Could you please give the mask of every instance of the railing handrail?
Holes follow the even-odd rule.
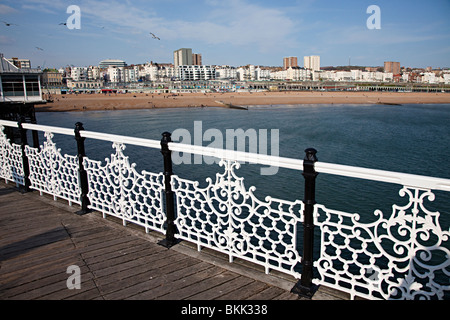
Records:
[[[197,154],[219,158],[234,161],[239,161],[265,165],[269,165],[291,169],[298,170],[303,170],[303,160],[261,154],[230,150],[193,145],[172,142],[168,144],[171,151],[186,152],[193,154]]]
[[[160,141],[156,140],[141,138],[119,135],[103,133],[82,130],[80,133],[82,138],[89,138],[106,141],[115,142],[145,147],[160,149],[161,145],[160,146]]]
[[[450,179],[403,173],[398,172],[367,168],[344,165],[334,164],[317,161],[315,164],[315,168],[317,172],[343,176],[348,177],[377,181],[413,187],[445,191],[450,191]]]
[[[314,164],[316,172],[349,177],[370,180],[421,188],[436,190],[446,191],[450,192],[450,179],[405,173],[376,169],[329,163],[318,161]],[[263,165],[267,165],[296,170],[303,170],[303,160],[291,158],[224,149],[170,142],[168,145],[171,151],[182,152],[197,154],[235,161],[239,161]],[[156,140],[119,135],[82,130],[80,133],[82,137],[152,148],[161,149],[160,141]],[[24,129],[34,130],[46,132],[51,132],[66,135],[74,135],[74,130],[70,129],[52,126],[23,123],[22,125]],[[0,120],[0,125],[18,128],[18,122],[6,120]]]

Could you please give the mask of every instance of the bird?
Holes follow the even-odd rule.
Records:
[[[39,47],[34,47],[38,50],[44,51],[43,50],[43,49]]]
[[[7,26],[15,25],[18,26],[17,24],[5,22],[6,21],[1,21]]]
[[[67,25],[67,23],[59,23],[59,25]]]
[[[154,34],[150,32],[150,35],[152,35],[152,38],[155,39],[159,40],[161,39]]]

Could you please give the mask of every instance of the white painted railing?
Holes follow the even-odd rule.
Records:
[[[263,266],[266,271],[277,270],[301,279],[302,260],[301,225],[304,221],[304,202],[298,199],[286,200],[268,197],[262,200],[255,196],[253,186],[245,187],[243,178],[237,174],[242,162],[274,166],[303,171],[304,160],[300,160],[168,142],[169,150],[219,158],[221,168],[215,179],[207,178],[205,187],[200,187],[199,182],[182,178],[175,174],[170,177],[170,186],[164,184],[165,173],[137,172],[124,152],[127,145],[161,149],[160,141],[81,130],[80,137],[112,142],[113,153],[104,162],[85,157],[82,162],[87,174],[89,208],[122,219],[123,223],[131,222],[142,226],[148,231],[166,232],[167,215],[164,194],[168,189],[175,194],[175,238],[196,243],[199,250],[205,247],[227,254],[231,263],[237,257]],[[450,259],[449,242],[450,230],[441,230],[439,212],[430,212],[425,205],[425,201],[435,201],[434,190],[450,191],[450,180],[379,170],[315,162],[315,172],[389,183],[399,185],[399,196],[408,198],[408,204],[403,206],[393,205],[392,212],[374,211],[374,222],[362,223],[359,214],[334,210],[321,204],[314,205],[314,223],[318,228],[318,253],[314,263],[315,270],[314,284],[332,287],[349,293],[352,298],[387,299],[442,298],[449,291]],[[54,134],[74,136],[74,130],[33,124],[21,124],[24,129],[44,132],[45,141],[40,148],[22,147],[7,140],[2,127],[19,128],[17,123],[0,120],[0,178],[22,185],[29,179],[29,188],[80,204],[82,195],[77,155],[62,155],[53,141]],[[24,158],[29,168],[29,176],[25,177]],[[153,159],[159,163],[162,159]]]

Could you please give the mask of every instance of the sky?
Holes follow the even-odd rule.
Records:
[[[293,56],[298,57],[299,66],[303,67],[303,56],[316,55],[321,56],[321,66],[383,66],[384,61],[399,61],[404,67],[450,67],[450,0],[339,0],[194,0],[116,0],[108,1],[86,0],[0,0],[0,50],[7,58],[14,57],[30,59],[32,67],[53,68],[96,65],[104,59],[120,59],[129,64],[140,64],[148,62],[173,63],[173,51],[182,48],[192,48],[193,52],[202,54],[203,64],[240,66],[249,64],[268,66],[281,66],[285,57]],[[69,5],[77,5],[80,10],[80,29],[70,29],[61,23],[73,22],[73,11],[67,12]],[[380,22],[380,29],[368,29],[367,19]],[[372,16],[376,12],[366,10],[373,4],[380,8],[379,16]],[[160,40],[153,38],[150,33],[155,34]]]

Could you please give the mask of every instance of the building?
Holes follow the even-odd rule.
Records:
[[[231,66],[227,65],[224,65],[220,66],[216,66],[216,79],[225,80],[234,79],[232,80],[236,79],[237,75],[237,71],[236,67]]]
[[[290,67],[298,67],[298,61],[297,57],[287,57],[283,58],[283,70],[287,70]]]
[[[182,65],[177,67],[178,76],[180,80],[188,81],[203,80],[215,80],[216,74],[216,69],[212,66],[185,65]]]
[[[401,74],[400,73],[400,62],[396,62],[389,61],[385,62],[384,63],[384,72],[387,73],[392,73],[395,75]]]
[[[114,83],[123,82],[124,74],[124,67],[122,67],[110,66],[107,70],[107,77],[109,81]]]
[[[305,69],[309,69],[313,71],[320,71],[320,56],[305,56],[304,59],[304,67]]]
[[[62,81],[62,73],[54,69],[45,69],[43,73],[42,78],[42,82],[43,86],[48,87],[58,86],[62,86],[63,82]]]
[[[182,48],[175,51],[174,52],[174,64],[176,69],[180,66],[186,66],[193,65],[193,58],[192,49],[188,48]]]
[[[22,119],[26,122],[32,123],[36,123],[35,110],[34,105],[47,102],[42,98],[41,83],[42,71],[38,69],[30,69],[32,68],[23,69],[19,68],[7,60],[1,52],[0,54],[0,119],[15,121]],[[15,137],[19,136],[17,130],[10,128],[5,128],[5,132],[10,141],[17,142]],[[39,146],[38,136],[36,131],[32,131],[33,143],[34,148]]]
[[[31,63],[29,59],[19,59],[16,57],[14,57],[10,59],[6,59],[7,61],[11,63],[18,68],[23,69],[27,69],[31,68]]]
[[[121,60],[107,59],[108,60],[104,60],[99,63],[99,68],[117,67],[125,67],[128,65],[125,63],[126,62]]]
[[[69,89],[76,90],[81,90],[79,89],[87,90],[87,89],[91,90],[91,91],[96,89],[97,90],[103,87],[103,81],[101,80],[94,80],[74,81],[68,78],[67,82],[67,86]]]
[[[202,65],[202,56],[201,54],[197,54],[193,53],[192,56],[193,65]]]
[[[71,69],[70,78],[74,81],[82,81],[87,79],[88,77],[88,68],[86,67],[72,67]]]

